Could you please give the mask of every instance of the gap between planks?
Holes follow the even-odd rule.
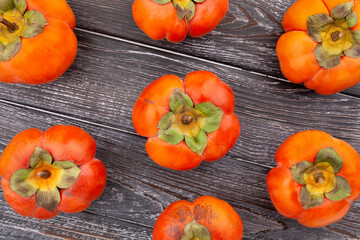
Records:
[[[118,41],[137,46],[142,47],[149,49],[163,52],[178,56],[187,58],[211,64],[240,71],[251,74],[276,80],[283,82],[289,83],[289,80],[283,78],[265,74],[249,70],[244,69],[237,66],[232,65],[212,60],[198,57],[191,55],[167,49],[158,47],[144,43],[138,42],[120,37],[118,37],[93,31],[77,27],[75,29],[77,31],[94,35],[113,40]],[[350,93],[340,92],[335,94],[347,96],[347,97],[359,100],[359,97]]]
[[[0,98],[0,103],[1,103],[14,106],[23,108],[51,115],[68,119],[83,123],[108,129],[135,136],[143,138],[145,137],[143,137],[134,132],[111,126],[104,124],[98,123],[91,121],[78,118],[67,115],[62,113],[51,111],[33,106],[15,102],[3,99]],[[231,156],[231,157],[236,159],[242,162],[248,163],[256,166],[260,166],[263,167],[267,169],[272,169],[272,167],[268,165],[258,163],[245,160],[242,159],[237,157]],[[0,155],[2,152],[2,150],[0,150]]]

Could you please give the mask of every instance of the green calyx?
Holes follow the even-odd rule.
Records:
[[[224,113],[222,109],[209,102],[202,103],[198,104],[194,107],[193,103],[190,97],[177,88],[171,95],[169,104],[171,111],[165,114],[160,120],[157,127],[159,128],[158,137],[164,141],[172,145],[178,144],[184,140],[188,147],[194,152],[201,155],[205,149],[207,144],[207,134],[218,130]]]
[[[321,67],[327,69],[332,68],[340,64],[340,60],[344,55],[354,58],[360,58],[360,30],[355,31],[351,31],[351,29],[358,21],[358,16],[353,10],[353,2],[346,2],[348,3],[341,4],[335,7],[331,12],[331,16],[324,14],[318,14],[311,16],[307,19],[307,33],[313,40],[319,43],[315,49],[314,53]]]
[[[166,4],[172,1],[174,6],[175,7],[177,11],[177,15],[180,20],[186,19],[185,20],[188,22],[192,19],[195,14],[196,6],[195,8],[195,3],[201,3],[205,1],[206,0],[152,0],[155,2],[159,4]]]
[[[35,195],[35,199],[38,206],[45,208],[49,211],[53,212],[60,202],[60,193],[58,187],[63,189],[68,188],[74,184],[78,178],[81,171],[75,164],[69,161],[54,161],[53,163],[52,157],[46,150],[37,147],[31,156],[30,161],[30,169],[20,169],[13,174],[10,180],[10,185],[11,189],[22,197],[27,198]]]
[[[180,240],[211,240],[211,235],[208,229],[204,226],[198,223],[194,220],[193,221],[187,224],[184,229],[184,234],[182,235]]]
[[[9,60],[17,54],[21,47],[21,37],[26,38],[32,38],[36,36],[42,32],[44,28],[47,24],[45,17],[39,11],[33,10],[26,11],[27,7],[26,0],[0,0],[0,62],[7,61]]]
[[[325,148],[319,151],[317,155],[314,163],[307,161],[300,162],[292,166],[290,169],[292,173],[293,180],[302,185],[304,185],[300,192],[300,201],[304,209],[321,205],[323,202],[325,197],[333,201],[339,201],[351,195],[351,187],[345,178],[335,175],[342,169],[343,161],[333,148],[329,147],[330,148]]]

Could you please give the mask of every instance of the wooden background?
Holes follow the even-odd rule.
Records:
[[[24,129],[35,127],[44,130],[56,124],[70,124],[78,126],[89,132],[95,139],[98,146],[97,157],[103,160],[108,170],[108,181],[104,194],[85,211],[77,214],[59,214],[56,218],[45,221],[21,217],[11,209],[0,192],[0,239],[151,239],[152,227],[158,215],[172,202],[180,199],[193,200],[200,195],[211,195],[229,202],[241,216],[244,223],[244,239],[360,239],[360,202],[355,202],[346,216],[340,221],[327,227],[316,229],[305,228],[292,219],[286,219],[276,212],[269,198],[266,187],[266,174],[275,165],[274,154],[278,146],[293,133],[308,129],[320,129],[348,142],[360,152],[360,85],[331,96],[321,96],[299,85],[290,84],[280,72],[275,51],[276,41],[283,32],[281,25],[282,16],[295,0],[231,0],[230,9],[220,25],[210,34],[201,38],[187,38],[182,44],[172,44],[165,41],[153,41],[137,28],[132,18],[131,8],[133,0],[68,0],[77,18],[76,34],[79,41],[78,55],[74,63],[64,76],[52,83],[38,86],[0,84],[0,149],[4,149],[13,136]],[[232,87],[236,98],[236,113],[240,120],[242,128],[240,137],[233,149],[222,159],[213,163],[204,163],[194,170],[186,172],[176,172],[158,166],[149,159],[144,148],[146,139],[137,135],[132,126],[131,119],[132,108],[138,96],[146,85],[164,74],[175,74],[183,78],[188,73],[196,70],[207,70],[215,73]]]

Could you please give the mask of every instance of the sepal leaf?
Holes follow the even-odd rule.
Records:
[[[36,202],[38,206],[42,207],[51,212],[53,212],[60,202],[60,195],[59,191],[56,187],[52,189],[41,190],[39,189],[36,194],[35,196]]]
[[[27,180],[32,171],[32,169],[20,169],[13,174],[10,179],[10,185],[11,189],[22,197],[26,198],[30,197],[35,194],[38,189],[37,187],[30,184]]]
[[[15,5],[13,0],[0,0],[0,14],[9,10],[13,9],[15,6]]]
[[[184,135],[180,132],[179,132],[172,128],[170,128],[165,130],[161,129],[158,132],[158,137],[162,140],[167,142],[168,144],[173,145],[179,144],[184,139]]]
[[[360,44],[360,30],[357,30],[352,32],[352,36],[355,41],[356,44]]]
[[[331,13],[331,17],[333,17],[335,19],[340,19],[344,18],[352,13],[353,9],[353,5],[354,6],[352,2],[348,2],[338,5],[332,9]]]
[[[303,174],[306,170],[313,166],[314,166],[314,164],[308,161],[303,161],[291,166],[291,168],[290,169],[292,173],[293,180],[294,180],[298,183],[302,185],[306,184]]]
[[[315,195],[311,195],[306,186],[303,186],[300,192],[300,201],[304,209],[307,209],[311,207],[315,207],[320,205],[323,203],[324,199],[324,194]]]
[[[340,60],[343,55],[342,53],[338,55],[329,55],[325,48],[323,47],[322,43],[321,43],[317,45],[314,51],[314,53],[318,61],[320,66],[325,69],[329,69],[336,66],[340,64]]]
[[[194,137],[185,136],[185,141],[188,146],[191,150],[199,155],[201,155],[205,149],[207,144],[207,137],[206,133],[202,130],[200,130],[198,134]]]
[[[172,0],[152,0],[156,3],[161,4],[166,4],[170,2]]]
[[[173,1],[174,6],[177,11],[177,17],[181,20],[185,19],[188,22],[192,19],[195,14],[195,4],[194,2],[190,0],[185,6],[186,7],[183,7],[178,3],[175,1]]]
[[[167,113],[162,117],[158,123],[157,128],[165,130],[170,128],[175,119],[174,113],[173,112],[169,112]]]
[[[24,30],[21,36],[25,38],[31,38],[36,36],[41,33],[46,25],[48,24],[43,14],[38,11],[34,10],[30,10],[26,12],[24,16],[26,23],[24,27]]]
[[[186,106],[193,107],[193,103],[190,97],[179,89],[175,89],[170,98],[170,102],[169,104],[172,111],[175,112],[182,106],[184,107]]]
[[[345,19],[346,19],[346,21],[350,28],[354,27],[358,21],[358,16],[356,12],[352,12],[351,14],[347,15]]]
[[[30,164],[31,168],[35,168],[41,161],[44,161],[50,164],[51,164],[52,160],[52,157],[49,152],[41,148],[37,147],[36,147],[33,153],[30,158]]]
[[[326,14],[318,14],[308,17],[307,22],[307,31],[308,35],[315,41],[318,42],[322,42],[321,30],[322,32],[327,26],[333,22],[333,18]]]
[[[2,45],[0,41],[0,62],[7,61],[8,61],[12,58],[18,53],[21,48],[22,43],[20,38],[17,38],[15,41],[10,43],[6,45]]]
[[[325,196],[329,199],[333,201],[339,201],[350,196],[351,196],[351,187],[346,179],[340,176],[336,176],[336,185],[334,189],[331,192],[325,193]]]
[[[198,223],[194,220],[193,221],[187,224],[184,229],[184,234],[182,235],[180,240],[191,240],[196,239],[207,240],[211,240],[211,235],[209,230],[204,226]]]
[[[196,109],[204,116],[202,120],[202,122],[200,126],[202,130],[203,130],[207,133],[210,133],[219,129],[220,125],[224,112],[222,109],[209,102],[205,102],[196,105],[195,108]]]
[[[332,147],[328,147],[328,148],[321,149],[316,155],[315,164],[317,164],[321,162],[326,162],[330,164],[334,171],[334,173],[338,173],[341,169],[343,165],[343,161],[342,159]]]
[[[27,5],[26,0],[13,0],[15,4],[15,7],[19,10],[22,15],[24,14],[27,8]]]
[[[36,147],[33,153],[30,158],[30,164],[31,168],[35,168],[41,161],[44,161],[50,164],[52,163],[52,155],[51,157],[50,153],[43,149],[38,147]]]
[[[355,44],[357,45],[354,45],[350,48],[344,51],[344,54],[347,56],[354,58],[360,58],[360,46],[359,44]]]
[[[68,188],[75,183],[78,178],[81,171],[73,162],[69,161],[55,161],[53,164],[54,167],[61,168],[62,170],[62,174],[60,178],[58,184],[57,182],[57,187],[62,188]]]

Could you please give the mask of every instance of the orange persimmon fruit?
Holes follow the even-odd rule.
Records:
[[[80,128],[73,126],[56,125],[43,132],[35,128],[25,130],[16,135],[4,150],[0,158],[0,169],[1,183],[6,201],[18,213],[24,216],[42,219],[48,219],[56,216],[59,212],[74,213],[82,211],[89,207],[92,201],[98,198],[103,192],[105,187],[107,174],[106,169],[102,162],[94,157],[96,150],[96,144],[93,138],[86,132]]]
[[[0,6],[0,82],[13,83],[41,84],[53,81],[60,77],[70,66],[73,62],[76,56],[77,50],[77,40],[73,30],[75,27],[75,18],[71,9],[65,0],[48,1],[40,0],[2,0]]]
[[[343,140],[337,139],[324,132],[316,130],[309,130],[297,133],[291,136],[283,142],[276,152],[275,157],[277,166],[270,171],[267,176],[267,186],[271,200],[279,213],[284,216],[290,218],[296,218],[302,225],[313,228],[325,226],[340,220],[348,211],[352,202],[359,198],[360,194],[360,177],[358,173],[360,166],[360,157],[356,150]]]
[[[286,33],[282,35],[278,41],[276,49],[282,73],[289,80],[294,83],[303,83],[307,88],[315,90],[318,94],[329,95],[342,91],[355,85],[360,81],[360,47],[360,25],[358,22],[358,16],[360,13],[360,2],[351,0],[297,0],[288,10],[283,19],[283,27]]]
[[[160,40],[164,38],[171,42],[179,42],[185,39],[187,35],[194,37],[200,37],[212,31],[220,22],[227,12],[229,4],[229,0],[135,0],[132,9],[134,19],[139,28],[147,35],[154,40]]]
[[[241,219],[237,212],[226,202],[217,198],[209,196],[203,196],[196,199],[193,203],[183,200],[174,202],[170,205],[161,213],[156,222],[153,229],[153,240],[191,240],[195,239],[208,240],[241,240],[243,233],[243,224]]]
[[[132,117],[134,128],[141,136],[149,137],[146,146],[146,150],[151,159],[163,167],[170,168],[176,170],[189,170],[198,166],[203,160],[208,161],[214,161],[219,159],[225,155],[233,146],[237,140],[240,133],[240,123],[237,117],[234,113],[235,100],[234,95],[230,87],[219,79],[215,74],[205,71],[197,71],[188,74],[185,78],[184,82],[178,77],[174,75],[166,75],[154,81],[145,88],[134,105]]]

